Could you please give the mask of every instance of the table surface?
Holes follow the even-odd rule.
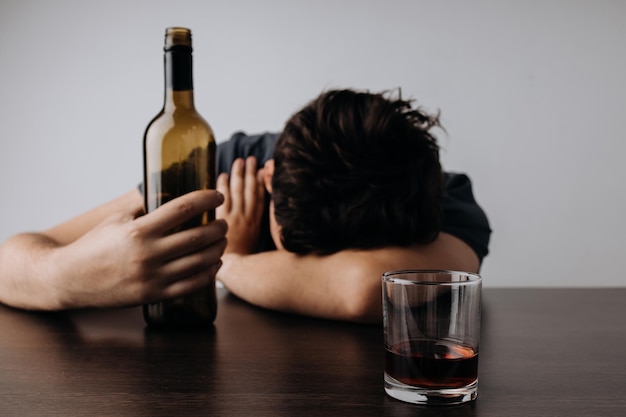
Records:
[[[214,326],[199,332],[158,332],[145,328],[140,308],[52,313],[31,313],[0,307],[0,417],[23,416],[292,416],[527,416],[626,416],[626,289],[486,289],[484,293],[483,320],[479,370],[479,400],[462,406],[430,407],[407,404],[388,397],[383,390],[383,363],[382,326],[348,324],[280,314],[255,308],[220,290],[218,317]]]

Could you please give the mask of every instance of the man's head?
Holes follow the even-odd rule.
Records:
[[[436,238],[441,226],[442,173],[437,142],[430,130],[438,125],[438,118],[412,108],[411,103],[385,93],[377,94],[347,90],[325,92],[289,119],[275,146],[273,174],[271,185],[275,219],[280,228],[282,245],[286,250],[300,254],[328,254],[347,249],[366,249],[390,246],[402,246],[430,242]]]

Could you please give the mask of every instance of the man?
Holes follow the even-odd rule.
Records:
[[[483,257],[487,255],[490,230],[486,216],[473,199],[470,181],[465,175],[442,174],[436,140],[429,131],[438,125],[437,118],[411,108],[411,102],[388,98],[384,95],[345,91],[329,91],[310,103],[288,121],[280,137],[269,134],[253,137],[236,135],[220,149],[220,171],[235,158],[231,175],[219,174],[217,189],[225,195],[225,204],[218,209],[218,215],[229,223],[228,243],[217,278],[232,292],[253,304],[272,309],[332,319],[366,322],[381,321],[380,276],[384,271],[410,268],[463,270],[477,273]],[[272,197],[269,209],[270,230],[276,249],[255,253],[263,210],[263,186]],[[262,162],[272,155],[260,172],[256,170],[257,161]]]
[[[437,144],[429,130],[439,125],[437,118],[411,108],[411,103],[377,94],[346,90],[325,92],[290,119],[281,135],[237,136],[218,148],[220,171],[232,162],[231,174],[220,173],[216,191],[191,192],[143,216],[142,197],[137,190],[42,233],[16,235],[0,246],[0,301],[19,308],[49,310],[86,307],[114,307],[152,302],[196,291],[216,276],[232,293],[260,307],[323,318],[363,322],[381,321],[380,274],[387,270],[413,268],[477,270],[486,254],[490,231],[486,217],[472,198],[470,182],[465,176],[442,175]],[[217,222],[170,235],[168,231],[199,213],[217,207]],[[269,205],[264,191],[272,196]]]

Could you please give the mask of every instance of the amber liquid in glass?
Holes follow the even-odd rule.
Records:
[[[451,389],[465,387],[476,381],[478,369],[478,353],[469,347],[446,341],[422,340],[411,340],[398,343],[385,350],[385,370],[388,375],[401,383],[417,387],[439,389]]]

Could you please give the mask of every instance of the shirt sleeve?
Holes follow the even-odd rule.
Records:
[[[267,132],[262,134],[248,135],[243,132],[236,132],[226,141],[217,144],[217,168],[218,174],[225,172],[229,173],[233,162],[238,158],[245,158],[249,156],[256,156],[259,168],[263,166],[265,162],[273,157],[274,146],[279,134]]]
[[[446,173],[444,177],[445,190],[442,202],[443,222],[442,231],[457,237],[467,243],[475,252],[481,262],[488,253],[490,237],[492,231],[487,217],[483,209],[479,206],[474,197],[470,178],[467,175],[458,173]]]

